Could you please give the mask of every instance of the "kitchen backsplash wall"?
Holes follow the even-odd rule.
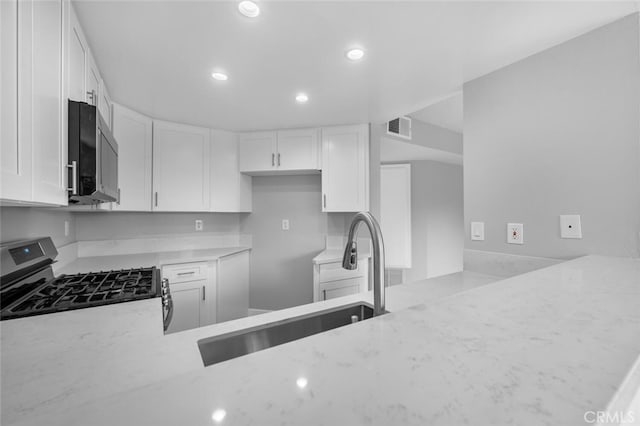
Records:
[[[639,19],[636,13],[620,20],[465,84],[464,93],[464,200],[467,249],[542,257],[567,258],[588,254],[640,257],[640,125],[640,72]],[[560,239],[559,216],[563,214],[580,214],[582,221],[582,239]],[[524,223],[524,245],[506,244],[506,226],[508,222]],[[485,221],[485,241],[469,241],[470,221]]]
[[[17,207],[0,207],[0,235],[3,242],[36,237],[51,236],[54,243],[57,247],[60,247],[76,241],[76,219],[74,214],[67,211],[45,208]],[[68,224],[69,235],[65,236],[65,220]]]
[[[253,178],[253,213],[241,216],[241,233],[251,234],[253,244],[251,266],[250,308],[274,310],[312,302],[313,277],[312,258],[325,248],[325,235],[344,235],[351,214],[329,214],[321,212],[321,175],[303,175],[301,176],[273,176]],[[288,220],[290,229],[285,231],[281,228],[283,219]]]
[[[79,241],[118,239],[126,239],[155,236],[179,234],[192,234],[196,235],[204,233],[239,233],[240,225],[240,214],[236,213],[162,213],[158,212],[150,213],[118,212],[88,212],[75,214],[76,222],[76,236]],[[203,221],[203,232],[195,231],[195,223],[197,219]]]

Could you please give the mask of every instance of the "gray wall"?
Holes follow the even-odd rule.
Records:
[[[327,234],[344,236],[348,214],[327,214],[321,212],[321,184],[320,175],[306,175],[302,176],[270,176],[253,178],[253,213],[241,216],[241,233],[252,234],[253,243],[251,267],[250,308],[274,310],[313,302],[313,279],[312,258],[325,248],[325,238]],[[284,232],[281,228],[283,218],[290,220],[290,230]]]
[[[640,74],[638,18],[635,14],[470,82],[464,85],[464,188],[466,248],[506,253],[559,258],[568,258],[591,253],[618,256],[640,256]],[[582,214],[583,240],[572,240],[559,238],[559,214]],[[524,245],[506,245],[506,222],[524,223]],[[468,239],[470,221],[485,221],[485,242],[478,242]]]
[[[464,228],[463,219],[463,173],[462,166],[452,165],[430,161],[412,161],[411,164],[412,268],[405,270],[405,282],[410,282],[460,271],[463,269]]]
[[[240,227],[240,214],[234,213],[172,213],[114,212],[86,212],[84,213],[75,213],[76,223],[76,236],[79,241],[91,240],[120,239],[133,238],[160,235],[199,233],[195,231],[195,219],[203,220],[203,233],[239,233]]]
[[[0,207],[0,241],[4,242],[28,238],[47,236],[51,236],[54,243],[58,248],[70,243],[76,241],[76,228],[74,215],[69,212],[51,209],[24,207]],[[64,225],[65,221],[69,221],[69,235],[65,237],[64,232]]]

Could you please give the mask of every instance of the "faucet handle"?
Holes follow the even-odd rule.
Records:
[[[349,270],[353,270],[357,269],[357,244],[355,241],[351,241],[351,242],[347,244],[343,257],[342,268]]]

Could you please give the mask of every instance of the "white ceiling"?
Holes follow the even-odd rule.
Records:
[[[410,114],[412,118],[451,130],[459,133],[463,133],[463,96],[461,91],[452,96],[425,108]]]
[[[118,102],[156,118],[231,130],[247,130],[369,122],[380,123],[421,109],[437,99],[460,90],[463,82],[472,79],[638,10],[637,2],[501,2],[291,1],[258,1],[263,13],[253,21],[238,14],[235,1],[104,1],[84,0],[73,2],[112,97]],[[343,53],[352,45],[363,45],[367,53],[361,63],[349,63]],[[211,80],[210,74],[217,67],[229,73],[229,80],[223,83]],[[307,92],[311,100],[305,105],[295,104],[294,97],[299,90]]]
[[[450,164],[463,165],[463,155],[457,154],[437,149],[430,148],[408,142],[400,141],[382,136],[380,146],[380,162],[391,162],[419,161],[424,160],[436,161]]]

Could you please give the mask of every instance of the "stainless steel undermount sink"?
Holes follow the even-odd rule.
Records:
[[[363,303],[358,303],[300,316],[239,331],[199,340],[198,346],[204,365],[207,366],[279,345],[320,333],[373,317],[374,310],[370,305]]]

